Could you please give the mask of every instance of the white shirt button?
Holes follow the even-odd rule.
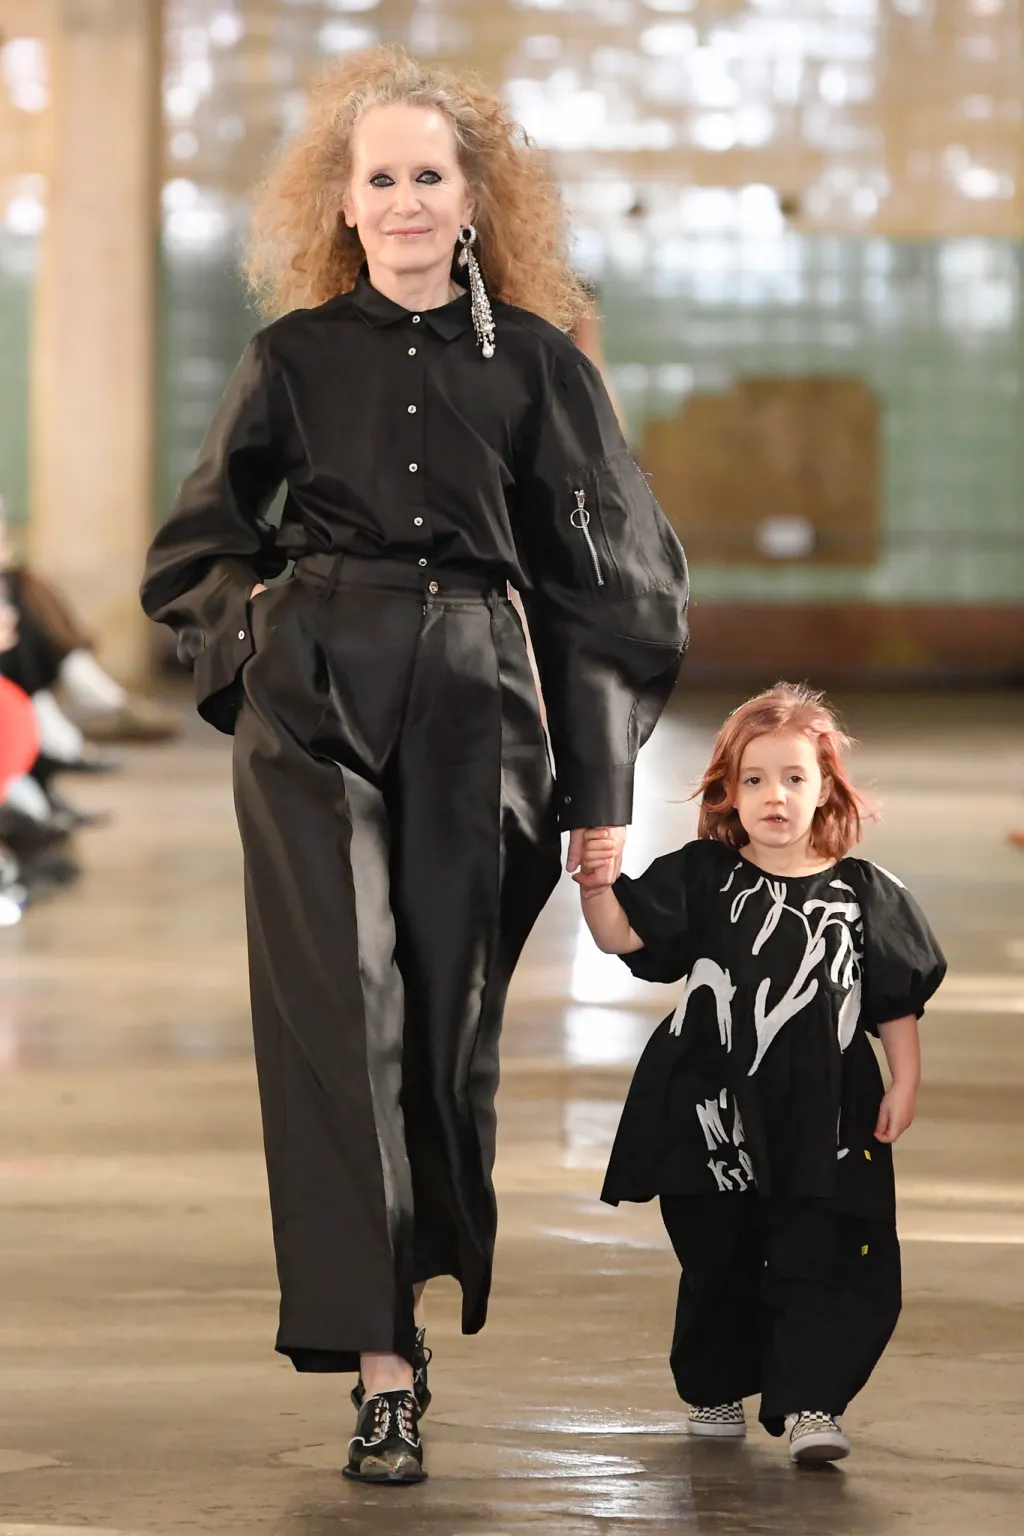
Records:
[[[407,409],[409,414],[414,414],[417,412],[417,408],[415,404],[410,404]]]
[[[435,581],[431,581],[428,585],[428,592],[432,595],[436,595],[439,591],[439,584]]]
[[[417,472],[418,468],[418,464],[414,462],[409,464],[409,472]]]
[[[416,324],[420,322],[420,316],[417,314],[412,316],[412,323]]]
[[[417,351],[416,347],[410,347],[408,350],[408,355],[411,357],[416,355]]]
[[[238,639],[241,640],[245,639],[247,633],[243,630],[238,631]]]
[[[421,558],[418,563],[422,567],[427,566],[428,562],[426,558]]]
[[[418,516],[419,517],[414,518],[414,525],[418,527],[418,526],[422,526],[424,519]]]

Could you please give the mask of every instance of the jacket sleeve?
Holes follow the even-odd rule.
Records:
[[[583,353],[556,357],[540,397],[531,439],[517,466],[517,538],[529,583],[523,597],[543,688],[557,776],[561,826],[625,825],[631,820],[634,765],[673,688],[687,644],[688,574],[683,550],[625,444],[598,370]]]
[[[261,336],[249,341],[201,445],[196,467],[182,484],[174,508],[154,538],[148,554],[141,592],[142,607],[151,618],[168,625],[177,633],[179,657],[193,663],[198,712],[220,730],[231,733],[240,700],[239,673],[252,651],[248,603],[252,586],[276,570],[271,548],[274,530],[261,522],[284,476],[282,443],[272,419],[269,379]]]

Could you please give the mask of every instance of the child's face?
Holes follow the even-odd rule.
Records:
[[[814,745],[803,733],[759,736],[749,743],[742,756],[736,796],[736,807],[740,821],[752,844],[777,849],[808,842],[815,811],[827,801],[831,785],[823,780]]]

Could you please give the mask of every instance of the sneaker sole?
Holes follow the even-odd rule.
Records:
[[[838,1439],[834,1435],[809,1436],[790,1449],[790,1456],[794,1463],[799,1464],[821,1465],[845,1459],[850,1455],[851,1447],[845,1437]]]
[[[367,1455],[357,1469],[346,1465],[342,1470],[342,1476],[350,1480],[380,1484],[404,1485],[418,1483],[427,1479],[427,1473],[413,1456],[399,1456],[390,1460]]]
[[[746,1437],[747,1429],[745,1424],[701,1424],[687,1421],[687,1433],[692,1436],[700,1438],[711,1438],[742,1439]]]

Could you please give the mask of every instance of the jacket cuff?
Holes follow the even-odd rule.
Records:
[[[232,734],[241,700],[241,668],[254,652],[249,613],[249,596],[258,579],[251,569],[241,561],[225,560],[217,564],[214,588],[204,606],[201,649],[195,659],[194,682],[198,710],[201,716],[217,729]]]
[[[570,762],[558,765],[556,780],[556,799],[561,830],[571,830],[600,826],[624,826],[631,823],[635,766],[631,763],[614,764],[603,767]]]

